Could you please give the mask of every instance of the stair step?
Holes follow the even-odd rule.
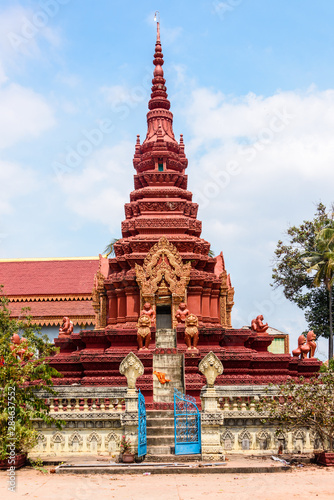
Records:
[[[156,419],[152,420],[147,420],[147,427],[151,427],[149,428],[156,427],[174,427],[174,419],[171,419],[167,421],[159,420],[160,419]]]
[[[147,454],[145,460],[148,462],[155,462],[162,463],[160,462],[169,463],[173,463],[201,461],[202,459],[201,454],[184,455],[166,454],[167,455],[159,454],[155,455],[151,454]]]
[[[147,447],[147,455],[172,455],[173,453],[173,448],[172,446],[162,445],[160,446],[152,445]]]
[[[158,329],[156,332],[156,348],[176,348],[176,331],[172,329]]]
[[[147,436],[147,445],[150,446],[168,446],[166,445],[173,446],[174,444],[174,436]]]
[[[174,427],[164,427],[166,428],[150,427],[152,428],[147,428],[147,437],[159,436],[174,436]]]

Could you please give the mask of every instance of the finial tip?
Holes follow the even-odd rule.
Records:
[[[157,42],[160,42],[160,15],[159,11],[156,11],[154,17],[154,21],[157,22]]]

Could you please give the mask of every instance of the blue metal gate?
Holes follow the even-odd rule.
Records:
[[[145,399],[139,388],[138,395],[138,457],[140,457],[147,454],[147,441],[146,420],[146,412]]]
[[[175,437],[175,455],[190,454],[197,454],[201,452],[201,436],[200,413],[195,403],[195,398],[181,394],[177,389],[174,389],[174,415]]]

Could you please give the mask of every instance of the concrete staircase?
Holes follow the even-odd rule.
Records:
[[[165,378],[171,381],[164,384],[160,383],[156,375],[153,375],[153,401],[156,403],[173,403],[174,388],[175,388],[182,392],[184,387],[183,378],[183,354],[176,354],[176,330],[172,329],[157,329],[156,334],[156,349],[159,351],[153,355],[153,371],[161,372],[165,374]],[[170,352],[171,348],[174,352]]]
[[[155,411],[147,411],[147,447],[148,455],[170,456],[174,451],[174,416],[173,411],[153,410]]]
[[[153,377],[153,401],[156,403],[173,403],[174,399],[174,388],[184,393],[183,354],[178,354],[176,348],[176,330],[170,329],[157,329],[156,334],[156,346],[157,352],[153,354],[153,371],[161,372],[165,374],[165,378],[171,381],[164,384],[160,383],[155,374]],[[179,462],[192,461],[200,459],[202,455],[175,455],[174,426],[174,414],[173,410],[147,410],[147,450],[146,461],[161,462]]]
[[[174,412],[167,410],[152,411],[147,411],[147,449],[146,462],[184,462],[201,460],[201,455],[175,455],[174,426]]]
[[[158,329],[156,332],[156,348],[176,348],[176,330],[172,329]]]

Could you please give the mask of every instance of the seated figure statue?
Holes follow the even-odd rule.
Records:
[[[63,321],[62,324],[59,329],[59,337],[66,337],[70,336],[73,332],[73,322],[68,318],[70,317],[63,317]]]
[[[12,338],[11,339],[12,344],[11,342],[10,348],[12,352],[20,346],[20,350],[16,350],[16,354],[20,359],[25,361],[30,359],[33,355],[33,352],[30,352],[28,346],[28,341],[25,337],[19,338],[21,337],[17,334],[13,334]]]
[[[263,324],[263,315],[259,315],[254,319],[253,319],[251,323],[251,330],[257,333],[267,333],[267,330],[269,326],[268,323]]]
[[[140,316],[145,315],[149,316],[152,325],[153,324],[154,326],[156,316],[154,311],[150,303],[148,302],[146,302],[143,307],[142,312],[141,310]]]
[[[176,319],[178,324],[185,324],[186,319],[189,314],[189,310],[187,308],[186,304],[183,302],[181,302],[175,316]]]
[[[185,323],[185,342],[187,346],[188,350],[195,349],[197,349],[198,339],[199,339],[198,324],[198,320],[197,316],[192,313],[191,313],[186,316]]]
[[[142,314],[139,318],[138,320],[137,327],[137,340],[139,348],[139,350],[148,349],[150,343],[151,337],[151,321],[150,316],[146,314]]]

